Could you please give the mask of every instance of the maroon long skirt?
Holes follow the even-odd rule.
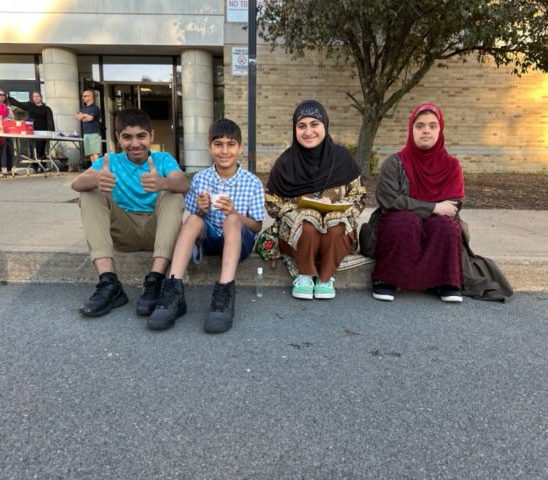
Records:
[[[462,286],[463,281],[462,264],[462,245],[460,224],[452,217],[437,215],[431,215],[426,221],[410,211],[384,212],[379,222],[376,251],[376,262],[372,277],[372,281],[383,281],[409,291],[420,291],[442,285]]]

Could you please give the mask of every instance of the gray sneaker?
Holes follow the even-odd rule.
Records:
[[[215,283],[212,295],[211,307],[205,321],[204,328],[205,332],[210,333],[222,333],[228,331],[231,327],[233,322],[235,306],[235,281],[224,284]]]
[[[184,315],[187,309],[184,294],[184,286],[182,280],[171,277],[163,281],[159,299],[156,307],[148,319],[147,324],[148,328],[154,330],[162,330],[170,328],[175,324],[176,319]]]
[[[195,243],[192,250],[192,259],[193,263],[197,265],[201,263],[203,258],[203,251],[202,244],[200,243]]]

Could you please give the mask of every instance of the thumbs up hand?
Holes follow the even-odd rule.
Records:
[[[106,153],[103,160],[103,164],[99,172],[98,188],[104,192],[111,192],[115,186],[116,182],[115,176],[110,170],[110,162],[108,153]]]
[[[109,155],[107,152],[104,157],[103,164],[101,170],[103,170],[109,172],[110,172],[110,160]]]
[[[148,192],[156,192],[164,189],[165,178],[159,175],[157,170],[153,162],[151,157],[149,155],[148,160],[148,164],[151,172],[143,173],[141,176],[141,184],[144,190]]]

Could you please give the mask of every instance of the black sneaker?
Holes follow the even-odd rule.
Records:
[[[445,302],[454,303],[459,303],[463,301],[463,296],[462,298],[461,290],[457,287],[450,285],[443,285],[438,287],[438,294],[441,300]]]
[[[157,272],[150,272],[145,278],[143,285],[143,292],[138,301],[136,307],[137,314],[148,316],[153,312],[158,302],[162,285],[162,281],[165,279],[165,275]]]
[[[235,281],[224,284],[215,283],[212,295],[211,307],[204,324],[204,330],[208,333],[222,333],[228,331],[232,325],[234,316],[235,300]]]
[[[373,281],[373,297],[378,300],[387,301],[394,301],[394,294],[396,289],[394,285],[386,283],[382,281]]]
[[[109,313],[111,309],[120,307],[128,302],[128,298],[123,290],[122,286],[117,277],[116,274],[108,272],[100,275],[99,282],[96,286],[96,290],[92,296],[88,299],[80,309],[80,313],[86,316],[95,317],[101,316]]]
[[[184,288],[182,280],[173,277],[164,279],[157,305],[147,321],[147,328],[154,330],[162,330],[170,328],[175,324],[176,319],[184,315],[187,309],[184,294]]]

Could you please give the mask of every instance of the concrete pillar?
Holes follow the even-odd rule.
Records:
[[[184,164],[189,172],[198,171],[210,165],[211,161],[207,148],[209,127],[213,120],[213,57],[209,51],[189,49],[184,51],[181,55],[182,77],[182,107],[184,138]]]
[[[67,49],[55,48],[47,48],[42,51],[44,91],[45,102],[53,111],[55,123],[55,127],[57,131],[76,132],[80,133],[80,123],[73,115],[80,109],[77,58],[75,54]]]

